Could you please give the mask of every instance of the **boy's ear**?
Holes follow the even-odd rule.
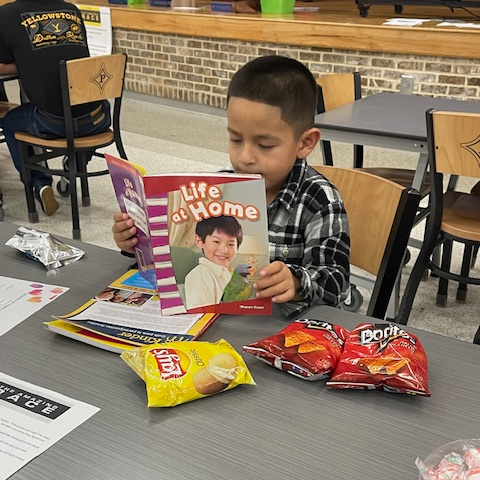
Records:
[[[200,236],[196,234],[195,235],[194,242],[197,247],[201,249],[203,249],[203,241],[202,241]]]
[[[297,154],[297,158],[305,158],[311,153],[318,143],[320,139],[320,132],[318,128],[313,127],[308,130],[304,132],[300,138],[299,143],[299,149]]]

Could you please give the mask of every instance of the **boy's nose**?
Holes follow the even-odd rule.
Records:
[[[255,163],[255,156],[254,149],[246,145],[242,150],[238,158],[238,161],[245,165],[247,165]]]

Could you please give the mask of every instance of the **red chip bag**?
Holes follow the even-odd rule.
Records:
[[[329,377],[333,371],[340,357],[345,340],[349,332],[345,328],[322,321],[306,319],[299,319],[290,324],[275,335],[263,339],[243,347],[243,351],[251,354],[277,368],[304,379],[313,381]]]
[[[381,324],[361,323],[350,334],[346,340],[343,352],[331,379],[326,384],[331,388],[378,389],[398,393],[416,394],[430,396],[428,388],[428,366],[426,354],[417,337],[407,332],[397,325],[393,324]]]

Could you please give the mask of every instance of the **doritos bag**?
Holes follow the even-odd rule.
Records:
[[[329,377],[333,371],[340,357],[345,340],[349,332],[343,327],[323,321],[304,319],[298,319],[276,334],[243,347],[243,351],[249,353],[279,369],[306,380],[317,380]]]
[[[398,393],[416,394],[430,396],[428,388],[428,367],[426,354],[417,337],[407,332],[397,325],[387,323],[383,324],[361,323],[350,334],[346,340],[343,352],[331,379],[326,384],[331,388],[378,389]]]

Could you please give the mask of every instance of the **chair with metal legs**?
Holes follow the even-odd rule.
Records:
[[[419,193],[389,180],[358,169],[352,169],[330,166],[315,166],[314,168],[336,186],[342,196],[349,222],[351,247],[350,260],[351,264],[375,276],[375,280],[371,282],[372,293],[366,314],[376,318],[385,319],[390,300],[402,270],[404,256],[420,199]]]
[[[120,114],[127,57],[123,54],[113,54],[60,62],[61,91],[64,109],[64,125],[66,134],[65,138],[47,139],[20,132],[15,134],[22,159],[22,178],[25,188],[29,219],[33,223],[38,222],[38,214],[36,210],[31,177],[31,170],[43,171],[67,179],[56,186],[61,195],[70,197],[72,216],[72,236],[77,239],[81,238],[76,180],[80,179],[82,206],[90,206],[88,179],[90,177],[109,174],[108,169],[87,172],[87,161],[93,156],[104,157],[97,150],[115,143],[121,157],[127,159],[120,134]],[[74,137],[74,126],[75,120],[72,115],[72,107],[98,101],[114,100],[112,128],[102,133],[80,137]],[[62,169],[52,169],[41,163],[56,157],[66,158]],[[29,146],[42,148],[39,154],[34,147],[33,155]]]
[[[480,285],[480,278],[470,276],[473,252],[480,246],[480,196],[470,193],[454,191],[454,182],[450,182],[445,193],[443,189],[443,175],[480,178],[480,155],[478,147],[480,140],[480,114],[453,112],[445,112],[430,110],[426,113],[428,147],[430,167],[431,191],[431,212],[427,220],[423,244],[407,284],[397,320],[399,323],[406,324],[423,271],[428,267],[434,275],[439,277],[439,290],[437,294],[437,304],[446,305],[446,288],[449,280],[464,284]],[[463,265],[460,274],[451,271],[451,253],[453,243],[459,243],[465,246]],[[433,251],[442,246],[441,260],[440,265],[433,256]],[[460,289],[460,299],[464,298]]]

